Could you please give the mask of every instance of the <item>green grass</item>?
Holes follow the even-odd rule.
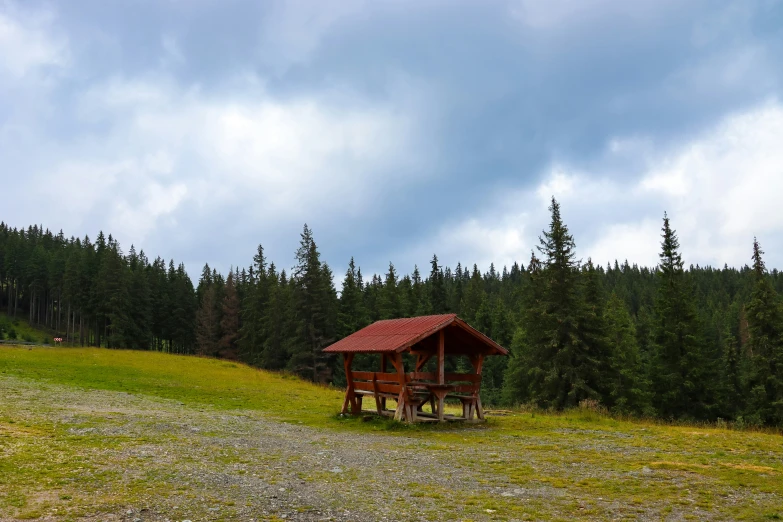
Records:
[[[32,342],[39,343],[52,343],[52,335],[38,328],[32,326],[24,319],[17,317],[16,319],[1,312],[0,313],[0,325],[2,325],[4,334],[4,339],[8,339],[8,330],[11,326],[16,332],[18,341],[24,341],[28,339]]]
[[[464,518],[631,518],[651,511],[660,517],[685,518],[707,514],[720,519],[770,520],[783,516],[783,436],[769,433],[613,419],[593,412],[576,410],[559,414],[516,412],[478,425],[408,426],[384,419],[342,418],[337,413],[342,403],[342,391],[308,383],[287,375],[264,372],[233,362],[148,352],[98,349],[0,347],[0,381],[5,377],[66,386],[76,390],[106,390],[171,400],[206,411],[255,411],[289,423],[299,423],[329,432],[382,433],[401,435],[400,448],[434,455],[462,455],[460,464],[465,473],[484,487],[458,493],[429,484],[401,484],[399,490],[426,501],[438,513],[455,513]],[[18,484],[13,493],[0,498],[0,506],[13,507],[19,517],[41,511],[40,502],[30,502],[29,488],[42,483],[57,493],[45,502],[74,505],[101,485],[117,480],[101,461],[102,453],[126,442],[122,438],[98,439],[88,435],[65,435],[55,423],[24,424],[24,413],[14,409],[10,400],[0,410],[0,451],[5,436],[22,440],[47,438],[47,465],[39,466],[41,445],[14,452],[11,458],[0,460],[0,485]],[[496,492],[516,489],[556,492],[555,500],[534,498],[524,503]],[[336,475],[315,470],[301,479],[307,481],[345,481],[353,475]],[[129,497],[166,477],[150,476],[129,487]],[[227,449],[214,459],[224,465],[242,464],[241,458]],[[92,470],[87,478],[75,479],[77,467]],[[94,444],[96,457],[83,457]],[[83,427],[102,426],[100,418]]]

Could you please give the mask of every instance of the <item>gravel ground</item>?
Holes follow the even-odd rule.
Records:
[[[711,478],[693,473],[645,468],[632,470],[580,461],[573,452],[611,455],[620,452],[633,458],[656,460],[659,449],[645,446],[645,429],[633,433],[572,429],[552,430],[551,434],[500,435],[487,445],[444,442],[443,438],[334,431],[281,422],[256,411],[222,411],[128,393],[75,389],[0,375],[0,459],[14,459],[23,451],[35,452],[35,466],[72,470],[55,482],[31,482],[24,487],[25,505],[5,508],[0,490],[0,519],[151,521],[248,520],[496,520],[523,519],[560,519],[725,520],[722,507],[751,502],[767,507],[781,500],[777,495],[746,488],[728,488]],[[513,475],[524,469],[535,476],[561,477],[571,484],[584,480],[629,481],[687,492],[705,483],[714,499],[710,505],[699,505],[699,495],[687,495],[674,506],[654,500],[644,503],[589,497],[574,488],[526,480],[522,488]],[[485,430],[480,424],[463,430]],[[766,457],[780,462],[781,454]],[[564,449],[552,443],[571,444]]]
[[[74,458],[87,458],[96,465],[94,476],[108,470],[113,476],[97,486],[96,497],[126,496],[124,492],[134,488],[136,502],[110,512],[102,512],[100,506],[86,509],[79,518],[87,520],[181,520],[277,518],[292,520],[427,520],[437,515],[436,499],[419,495],[418,484],[423,489],[450,492],[488,490],[493,488],[473,478],[463,463],[467,455],[427,449],[436,445],[405,436],[335,432],[275,421],[258,412],[244,411],[219,412],[186,406],[182,403],[116,392],[78,390],[2,377],[0,383],[6,415],[17,419],[16,425],[38,426],[53,422],[62,437],[89,438],[97,443],[85,453],[74,447]],[[512,494],[540,496],[543,492],[518,490]],[[4,445],[0,444],[6,456],[14,452],[14,443]],[[150,492],[136,486],[145,481],[152,485]],[[31,497],[45,499],[47,491],[39,491]],[[42,513],[44,520],[58,513]]]

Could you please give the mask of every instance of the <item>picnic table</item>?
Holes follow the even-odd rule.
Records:
[[[480,396],[481,372],[484,358],[489,355],[507,355],[507,350],[468,325],[454,314],[379,321],[347,337],[324,350],[328,353],[342,353],[347,384],[342,413],[358,414],[362,412],[363,397],[373,397],[378,415],[388,415],[407,422],[484,419]],[[357,353],[375,353],[380,355],[380,371],[358,371],[351,369]],[[473,372],[445,373],[445,356],[468,357]],[[462,416],[445,415],[445,402],[450,398],[461,401]],[[403,357],[404,352],[416,356],[413,371],[406,372]],[[395,399],[397,406],[393,412],[385,408],[388,399]],[[424,371],[428,363],[434,359],[436,371]],[[430,413],[422,408],[430,403]]]

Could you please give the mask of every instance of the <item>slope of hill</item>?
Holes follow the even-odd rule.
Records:
[[[549,416],[518,412],[478,425],[406,427],[384,420],[344,419],[335,414],[343,400],[341,391],[312,385],[290,376],[266,373],[233,362],[148,352],[90,349],[0,347],[0,519],[202,520],[233,519],[369,520],[646,519],[777,519],[783,515],[783,437],[773,434],[613,420],[585,410]]]
[[[52,342],[52,335],[44,330],[34,327],[22,318],[14,318],[0,311],[0,340],[16,340],[41,344],[48,344]]]

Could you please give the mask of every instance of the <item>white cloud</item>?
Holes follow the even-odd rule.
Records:
[[[561,165],[552,166],[538,186],[499,195],[486,213],[445,225],[435,238],[428,238],[414,251],[420,259],[425,250],[446,253],[448,262],[478,260],[485,263],[507,264],[514,260],[527,262],[530,250],[538,244],[537,236],[549,223],[547,208],[551,196],[555,196],[561,204],[564,219],[576,236],[578,256],[602,264],[616,260],[651,266],[657,265],[663,212],[667,211],[680,238],[685,263],[741,266],[748,262],[753,237],[757,235],[766,249],[770,266],[783,266],[783,144],[783,106],[775,100],[741,113],[728,116],[715,127],[667,150],[655,150],[648,140],[637,138],[615,138],[608,143],[605,163],[614,166],[618,157],[630,151],[644,151],[646,166],[630,181],[617,181],[605,175],[600,166],[585,171]]]
[[[30,179],[29,190],[39,197],[78,201],[65,216],[58,216],[58,226],[81,230],[83,221],[94,221],[97,212],[106,213],[101,222],[126,242],[139,244],[161,223],[171,222],[185,205],[191,220],[224,219],[226,212],[245,223],[263,223],[254,227],[258,234],[282,224],[357,216],[371,211],[378,195],[390,185],[409,182],[420,173],[425,154],[400,154],[417,149],[415,127],[404,107],[386,105],[348,104],[343,95],[277,100],[265,94],[257,81],[242,86],[232,95],[208,95],[197,86],[182,88],[165,76],[129,79],[115,78],[84,93],[76,109],[80,124],[101,128],[100,133],[84,134],[67,144],[51,144],[50,150],[58,150]],[[390,168],[398,175],[389,176]]]
[[[47,67],[61,67],[67,64],[69,54],[67,38],[57,35],[53,28],[54,14],[50,11],[25,12],[17,8],[14,3],[0,3],[0,80],[3,76],[17,80]]]

